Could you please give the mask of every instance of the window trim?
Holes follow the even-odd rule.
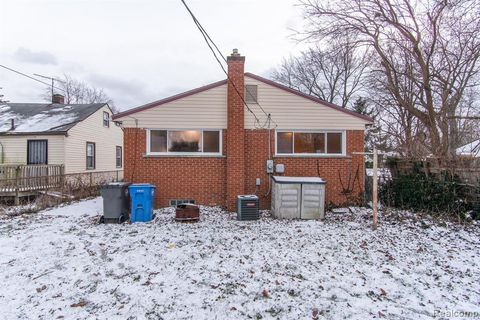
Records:
[[[123,147],[121,146],[116,146],[115,151],[115,162],[116,168],[122,168],[123,166]],[[120,148],[120,166],[117,165],[117,158],[118,160],[117,153],[117,149]]]
[[[297,129],[287,130],[275,130],[275,156],[280,157],[339,157],[346,156],[346,143],[347,145],[346,136],[346,130],[331,129],[319,130],[314,129],[310,130]],[[327,133],[342,133],[342,152],[340,153],[295,153],[295,132],[302,133],[325,133],[325,150],[327,150]],[[293,132],[292,143],[292,153],[278,153],[278,132]]]
[[[87,141],[86,144],[86,150],[85,148],[86,154],[86,159],[85,157],[86,163],[86,170],[95,170],[96,168],[96,143],[89,141]],[[88,145],[91,144],[93,145],[93,167],[89,167],[88,164]]]
[[[146,136],[146,155],[149,156],[219,156],[223,155],[223,129],[193,129],[147,129]],[[191,131],[201,131],[202,147],[203,149],[203,135],[204,131],[219,131],[219,152],[175,152],[168,152],[168,142],[169,137],[168,132],[171,131]],[[167,131],[167,152],[152,152],[150,149],[150,137],[151,131]]]
[[[103,118],[102,119],[103,127],[109,128],[110,126],[110,115],[107,111],[103,111],[103,116],[102,116]],[[108,115],[107,119],[105,119],[105,115],[107,114]],[[105,120],[107,124],[105,126]]]

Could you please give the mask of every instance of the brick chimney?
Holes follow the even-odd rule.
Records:
[[[59,94],[53,94],[52,99],[52,103],[59,104],[64,104],[64,100],[65,100],[63,95]]]
[[[227,57],[228,73],[227,108],[227,144],[226,148],[227,166],[227,209],[230,211],[235,211],[237,195],[241,195],[245,193],[245,185],[244,136],[244,107],[242,99],[238,93],[243,95],[244,91],[244,69],[245,57],[240,55],[237,49],[233,49],[232,54]]]

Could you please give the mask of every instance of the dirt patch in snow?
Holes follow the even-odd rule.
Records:
[[[370,229],[370,213],[367,209],[354,208],[343,213],[328,213],[325,221],[297,221],[275,220],[265,213],[260,221],[236,221],[234,216],[217,208],[201,207],[201,222],[185,224],[175,223],[173,208],[158,210],[154,222],[142,224],[102,225],[97,224],[101,211],[101,198],[96,198],[32,215],[0,220],[0,284],[0,313],[4,319],[92,318],[205,319],[323,319],[384,317],[390,319],[426,319],[434,317],[434,311],[478,311],[480,300],[480,234],[477,227],[441,227],[427,221],[427,228],[413,219],[398,220],[382,217],[377,232]]]

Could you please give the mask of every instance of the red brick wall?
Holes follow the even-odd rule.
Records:
[[[362,191],[364,184],[364,163],[362,155],[353,155],[352,152],[364,152],[364,132],[361,130],[351,131],[347,131],[347,156],[327,158],[321,157],[278,157],[274,156],[274,131],[271,130],[270,140],[271,154],[276,165],[280,163],[285,165],[285,176],[319,176],[327,181],[326,188],[326,204],[340,205],[355,202]],[[246,170],[245,187],[246,193],[256,193],[260,198],[260,204],[262,208],[269,208],[271,199],[270,196],[268,182],[268,176],[266,172],[266,161],[268,158],[268,130],[246,130],[245,147]],[[255,185],[255,178],[261,178],[261,185],[258,189]],[[352,191],[346,193],[344,189]]]
[[[225,206],[227,202],[227,159],[223,157],[145,157],[146,147],[146,130],[134,128],[124,130],[125,164],[125,180],[137,183],[147,182],[157,185],[156,207],[169,206],[169,199],[193,199],[200,204]],[[347,131],[347,157],[325,158],[274,157],[274,130],[270,136],[271,153],[275,164],[280,163],[285,164],[285,176],[319,176],[327,180],[326,195],[326,203],[338,205],[351,203],[363,189],[364,173],[363,155],[352,155],[352,152],[362,152],[364,147],[364,131]],[[260,198],[262,208],[269,208],[271,199],[268,190],[268,177],[266,173],[266,161],[268,157],[268,130],[245,130],[244,151],[245,160],[244,178],[239,180],[244,182],[243,192],[232,194],[231,205],[234,209],[233,201],[237,194],[246,193],[257,193]],[[343,194],[339,177],[340,175],[344,188],[352,188],[353,192],[348,196]],[[257,189],[255,185],[255,178],[261,178],[261,186]],[[223,150],[228,149],[224,138]],[[358,170],[358,177],[354,178]]]
[[[146,149],[146,130],[142,129],[128,128],[124,130],[124,153],[125,159],[124,176],[126,181],[137,183],[153,183],[156,187],[156,196],[155,203],[156,207],[169,206],[169,199],[194,199],[197,203],[211,205],[219,205],[224,206],[226,194],[226,157],[145,157]]]
[[[227,145],[226,149],[227,163],[227,209],[231,211],[235,211],[237,194],[245,194],[244,186],[245,168],[244,135],[244,104],[242,98],[244,91],[244,69],[245,57],[233,54],[227,57],[228,69],[227,109]]]

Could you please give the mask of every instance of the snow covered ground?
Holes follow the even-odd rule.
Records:
[[[201,222],[194,224],[180,224],[173,221],[173,208],[158,210],[155,222],[145,224],[99,225],[97,221],[102,210],[101,199],[97,198],[35,214],[0,218],[0,313],[3,319],[77,319],[81,318],[118,319],[329,319],[348,318],[425,319],[432,318],[436,312],[480,312],[480,233],[476,225],[467,230],[459,227],[440,227],[428,221],[415,221],[415,215],[402,215],[404,221],[385,216],[380,221],[380,227],[376,232],[370,230],[370,218],[367,210],[355,209],[357,213],[328,213],[325,221],[295,221],[275,220],[267,216],[256,222],[241,222],[217,208],[202,207]]]

